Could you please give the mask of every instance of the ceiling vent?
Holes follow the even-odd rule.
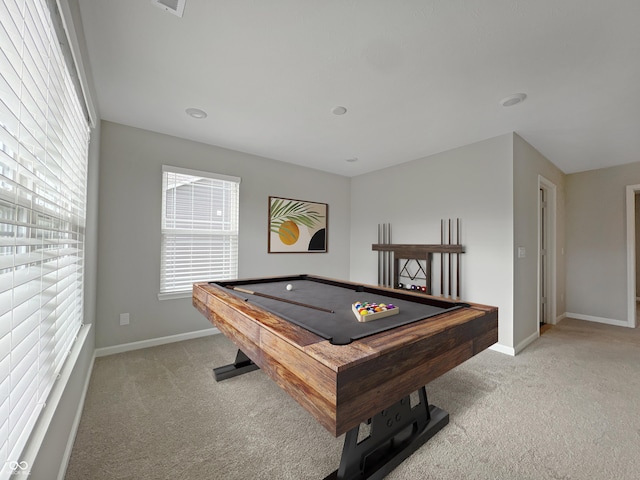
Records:
[[[151,0],[151,4],[160,8],[177,16],[182,18],[185,4],[187,0]]]

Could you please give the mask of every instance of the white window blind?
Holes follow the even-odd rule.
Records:
[[[88,140],[88,125],[59,44],[46,0],[2,0],[0,10],[0,479],[10,478],[12,468],[24,473],[21,453],[81,325],[83,316],[83,262]]]
[[[191,292],[193,282],[232,279],[237,277],[238,254],[238,244],[239,178],[164,165],[163,169],[162,222],[162,248],[160,290],[160,298],[171,298],[172,294]]]

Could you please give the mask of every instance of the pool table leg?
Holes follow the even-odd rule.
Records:
[[[239,348],[234,363],[213,369],[214,375],[217,382],[259,369],[259,366],[257,365],[250,359]]]
[[[449,422],[449,414],[435,406],[428,404],[426,390],[423,386],[419,391],[420,402],[412,408],[409,395],[395,404],[384,410],[371,419],[370,435],[358,443],[359,425],[346,433],[342,456],[339,468],[323,480],[382,479],[439,431]]]

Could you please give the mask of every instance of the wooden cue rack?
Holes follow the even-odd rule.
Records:
[[[438,253],[442,255],[441,268],[441,278],[444,279],[444,271],[447,265],[444,259],[444,255],[448,255],[451,260],[452,254],[456,256],[457,263],[459,266],[459,255],[465,251],[463,246],[458,244],[395,244],[380,243],[372,245],[372,250],[379,252],[392,252],[395,263],[395,268],[393,268],[393,287],[396,288],[399,283],[399,273],[401,270],[400,264],[401,260],[426,260],[426,293],[432,295],[434,294],[432,286],[432,262],[434,253]],[[451,262],[449,262],[448,276],[449,280],[449,287],[446,293],[442,280],[440,295],[460,298],[460,274],[456,275],[455,296],[451,282],[453,277],[452,273]]]

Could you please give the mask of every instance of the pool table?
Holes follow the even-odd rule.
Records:
[[[341,466],[326,479],[381,478],[448,423],[448,413],[429,404],[424,385],[497,342],[498,312],[496,307],[452,301],[419,293],[361,284],[311,275],[294,275],[193,284],[193,305],[239,348],[235,363],[215,369],[216,379],[221,380],[260,368],[291,396],[334,436],[346,433]],[[391,303],[399,308],[398,314],[368,322],[359,322],[351,310],[354,302]],[[362,441],[359,429],[366,424],[370,430],[369,437]]]

